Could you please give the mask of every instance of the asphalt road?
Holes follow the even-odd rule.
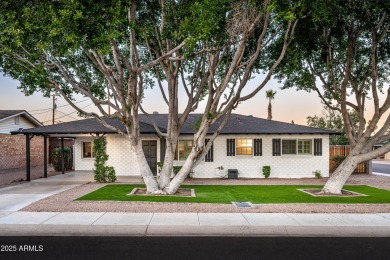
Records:
[[[0,237],[0,243],[2,250],[0,254],[0,259],[54,259],[58,260],[63,259],[91,259],[95,260],[102,259],[124,259],[128,260],[139,259],[146,260],[151,259],[168,260],[183,259],[187,260],[196,259],[275,259],[384,259],[389,259],[390,247],[390,239],[385,237],[253,237],[95,237]]]
[[[383,173],[384,174],[389,174],[390,176],[390,163],[386,164],[379,163],[375,163],[375,162],[374,160],[372,164],[373,170],[373,172]]]

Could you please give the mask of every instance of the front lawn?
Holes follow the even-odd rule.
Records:
[[[127,195],[135,188],[146,187],[143,185],[117,185],[108,185],[77,199],[79,201],[138,201],[161,202],[182,202],[205,203],[218,203],[227,204],[233,201],[249,201],[255,204],[290,203],[386,203],[390,203],[390,191],[375,188],[367,186],[345,186],[344,189],[364,194],[369,196],[349,197],[315,197],[297,190],[297,189],[318,188],[322,186],[314,185],[271,185],[267,186],[259,185],[182,185],[181,188],[191,188],[195,189],[196,197],[155,196],[139,196]]]

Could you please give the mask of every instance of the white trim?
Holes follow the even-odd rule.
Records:
[[[93,140],[91,141],[81,141],[81,158],[82,160],[87,159],[94,159],[93,152]],[[91,157],[84,157],[84,143],[91,143]]]
[[[28,119],[36,125],[38,126],[42,126],[44,125],[40,122],[26,111],[22,111],[24,112],[17,113],[7,117],[0,119],[0,122],[4,121],[8,119],[10,119],[17,116],[23,115],[27,117],[27,119]]]
[[[281,156],[314,156],[314,139],[312,138],[281,138]],[[296,148],[295,154],[284,154],[283,151],[283,141],[286,140],[295,140]],[[303,153],[299,154],[299,147],[298,149],[299,144],[297,143],[300,141],[310,141],[311,143],[311,153]]]
[[[233,138],[235,139],[235,157],[240,158],[247,158],[251,156],[255,156],[253,155],[254,153],[254,138],[248,138],[241,137],[237,138]],[[252,154],[237,154],[237,150],[238,146],[237,143],[238,139],[245,140],[252,140],[251,153]],[[240,147],[243,148],[243,146]],[[246,146],[245,146],[246,148],[248,147]]]

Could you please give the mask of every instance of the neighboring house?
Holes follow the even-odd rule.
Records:
[[[0,110],[0,170],[4,170],[25,167],[26,159],[25,140],[24,136],[18,135],[11,135],[11,132],[15,131],[20,132],[24,129],[27,129],[42,126],[42,125],[39,121],[24,110]],[[39,137],[36,137],[31,140],[31,166],[43,165],[43,155],[42,151],[43,147],[43,138]]]
[[[199,165],[193,169],[193,178],[215,178],[221,175],[218,169],[223,167],[222,175],[226,175],[229,169],[237,169],[241,178],[263,178],[262,171],[262,166],[271,166],[271,177],[282,178],[297,178],[314,177],[313,171],[320,170],[324,177],[329,176],[329,135],[337,133],[333,131],[269,120],[248,116],[233,114],[219,136],[215,140],[211,149]],[[94,166],[92,148],[94,135],[104,135],[107,141],[107,152],[109,156],[108,164],[114,166],[118,176],[140,176],[135,154],[132,150],[129,142],[123,137],[111,130],[106,128],[95,119],[85,119],[78,121],[70,122],[36,128],[22,131],[23,134],[36,135],[50,135],[50,137],[75,138],[75,170],[91,170]],[[165,151],[165,140],[158,137],[155,130],[150,121],[145,115],[140,115],[140,121],[141,140],[147,160],[154,174],[158,176],[157,163],[163,160]],[[174,165],[182,165],[190,152],[192,147],[192,142],[196,121],[202,116],[198,114],[191,114],[182,128]],[[167,114],[152,114],[154,120],[162,132],[166,131],[167,121]],[[124,126],[116,119],[108,119],[107,122],[125,131]],[[209,134],[213,133],[220,123],[216,122],[209,130]]]
[[[377,157],[376,159],[381,159],[390,160],[390,152],[383,154]],[[377,149],[383,146],[386,143],[379,143],[381,144],[377,144],[372,147],[373,150]]]

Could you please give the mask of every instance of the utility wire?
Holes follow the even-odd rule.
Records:
[[[66,114],[62,115],[64,116],[58,117],[56,119],[56,120],[66,117],[77,112],[78,111],[76,111]],[[82,109],[83,109],[89,106],[93,105],[93,103],[90,104],[81,108]],[[42,122],[45,123],[50,121],[52,120],[48,120],[46,121]]]
[[[32,115],[37,115],[41,114],[46,113],[52,109],[50,108],[48,109],[44,110],[46,111],[35,113],[29,113]]]
[[[53,108],[47,108],[45,109],[30,110],[27,112],[45,111],[43,110],[47,111],[45,110],[50,110]],[[73,103],[75,104],[83,102],[87,101],[90,99],[86,99],[76,102]],[[64,107],[66,106],[70,106],[70,104],[64,104],[66,105],[57,106],[56,108]]]
[[[70,114],[67,114],[61,111],[57,110],[55,111],[58,112],[65,116],[67,116],[73,119],[78,120],[80,120],[74,117],[70,116]]]

